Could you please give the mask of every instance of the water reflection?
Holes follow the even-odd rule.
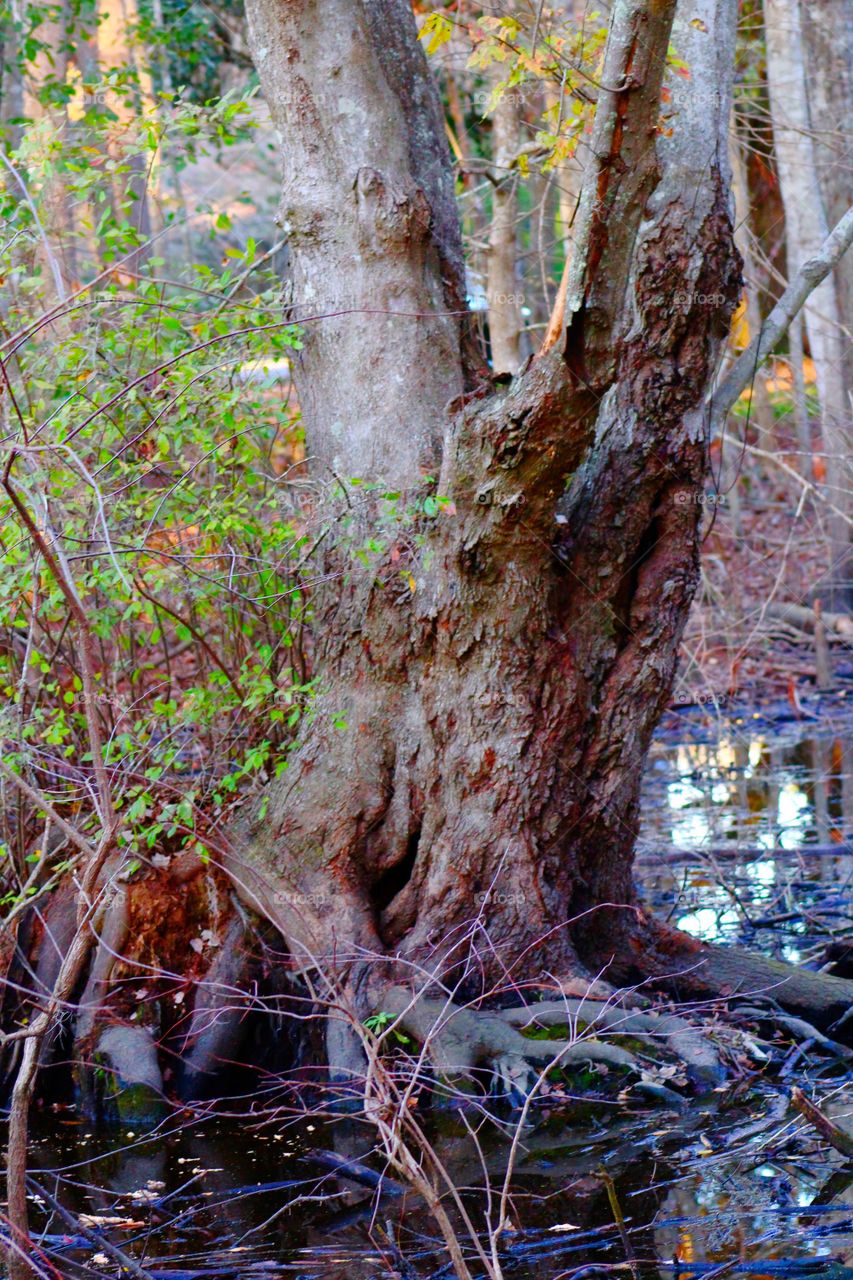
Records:
[[[794,963],[814,958],[827,943],[849,931],[853,918],[853,728],[799,736],[783,743],[751,728],[748,720],[730,721],[718,743],[657,741],[652,748],[646,779],[638,866],[639,878],[648,902],[682,928],[709,941],[735,941],[762,948]]]
[[[851,1179],[838,1155],[821,1153],[812,1135],[786,1116],[787,1102],[780,1090],[737,1086],[676,1113],[641,1109],[629,1098],[597,1108],[579,1104],[528,1127],[524,1135],[501,1254],[506,1280],[548,1280],[611,1271],[642,1277],[701,1277],[723,1263],[733,1275],[827,1275],[846,1280],[843,1264],[851,1259]],[[31,1154],[38,1184],[60,1197],[75,1219],[104,1233],[155,1280],[245,1280],[279,1276],[319,1280],[451,1280],[452,1274],[424,1204],[414,1195],[384,1199],[378,1216],[372,1195],[310,1164],[312,1147],[350,1147],[369,1160],[367,1133],[352,1120],[308,1129],[304,1123],[261,1124],[195,1120],[171,1121],[167,1132],[134,1138],[123,1151],[121,1136],[75,1136],[73,1119],[61,1134],[55,1125],[41,1125]],[[476,1223],[485,1209],[484,1168],[494,1188],[502,1183],[510,1137],[473,1116],[479,1151],[461,1118],[445,1115],[426,1121],[433,1141]],[[117,1275],[117,1268],[93,1241],[73,1236],[64,1223],[45,1211],[43,1246],[59,1276]],[[400,1270],[382,1242],[390,1236],[398,1243],[407,1264]],[[615,1224],[605,1169],[624,1218],[624,1233]]]
[[[677,1110],[650,1110],[630,1087],[591,1105],[585,1098],[538,1115],[523,1135],[501,1254],[505,1280],[556,1280],[616,1274],[636,1280],[695,1280],[732,1275],[853,1280],[853,1175],[839,1154],[829,1151],[788,1107],[787,1080],[745,1059],[743,1070],[722,1088]],[[36,1114],[31,1155],[35,1212],[52,1275],[86,1278],[129,1274],[97,1246],[99,1231],[154,1280],[270,1280],[277,1276],[313,1280],[450,1280],[451,1270],[424,1205],[413,1196],[385,1197],[377,1214],[372,1193],[338,1177],[315,1160],[311,1150],[325,1147],[370,1161],[369,1132],[351,1117],[324,1124],[262,1114],[268,1096],[229,1101],[230,1117],[181,1112],[155,1133],[93,1132],[71,1105]],[[775,738],[749,723],[733,723],[717,744],[660,739],[653,749],[646,782],[638,879],[657,911],[703,937],[747,941],[793,960],[813,960],[852,923],[853,724],[845,731]],[[508,1137],[494,1125],[485,1127],[472,1115],[424,1114],[423,1121],[474,1222],[483,1219],[485,1177],[499,1188],[506,1168]],[[823,1107],[849,1128],[849,1070],[830,1059],[816,1071]],[[605,1170],[624,1218],[624,1233],[617,1229]],[[39,1189],[61,1201],[69,1219],[57,1217]],[[74,1234],[75,1223],[94,1224],[95,1241]],[[471,1255],[472,1274],[483,1274]]]

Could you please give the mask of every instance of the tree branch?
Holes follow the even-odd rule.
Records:
[[[11,769],[4,761],[0,759],[0,772],[11,782],[40,810],[49,816],[73,845],[88,858],[95,858],[96,849],[70,824],[55,810],[43,794],[28,785],[25,779]]]
[[[575,222],[575,247],[566,283],[565,316],[552,317],[551,327],[561,319],[567,331],[567,354],[590,370],[594,381],[607,380],[613,358],[614,333],[620,322],[637,232],[649,196],[657,181],[656,126],[667,53],[676,7],[675,0],[620,0],[613,6],[590,148],[593,157],[585,175]]]
[[[845,214],[825,240],[818,254],[803,263],[768,316],[760,331],[731,367],[720,385],[709,399],[711,409],[710,422],[712,434],[716,434],[721,428],[727,414],[742,392],[751,382],[757,369],[784,336],[814,290],[836,266],[853,242],[853,207]]]

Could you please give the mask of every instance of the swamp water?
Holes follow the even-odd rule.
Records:
[[[736,1276],[853,1278],[853,1165],[825,1146],[788,1105],[789,1088],[798,1082],[836,1119],[853,1131],[852,1063],[782,1035],[770,1043],[745,1036],[735,1072],[723,1088],[680,1106],[654,1105],[630,1088],[592,1103],[578,1096],[545,1101],[524,1133],[501,1256],[505,1280],[542,1280],[612,1274],[635,1280]],[[437,1280],[453,1276],[432,1222],[415,1196],[384,1196],[375,1215],[373,1196],[313,1161],[317,1147],[359,1157],[370,1149],[369,1135],[350,1117],[329,1124],[259,1114],[277,1103],[274,1083],[267,1095],[251,1099],[220,1105],[219,1114],[180,1112],[154,1133],[96,1132],[71,1108],[34,1116],[31,1170],[42,1197],[33,1215],[44,1229],[45,1276],[129,1276],[135,1267],[158,1280],[283,1277],[311,1280]],[[779,714],[669,712],[652,750],[646,784],[637,878],[658,913],[705,939],[746,944],[797,963],[818,963],[826,947],[853,934],[853,709],[839,699],[818,718],[780,720]],[[506,1165],[507,1138],[473,1109],[469,1117],[439,1113],[429,1118],[430,1138],[474,1218],[483,1215],[484,1164],[499,1191]],[[125,1262],[97,1243],[99,1234],[125,1255]],[[465,1125],[478,1126],[481,1160]],[[49,1208],[54,1196],[69,1214],[64,1220]],[[472,1274],[484,1274],[470,1250]]]

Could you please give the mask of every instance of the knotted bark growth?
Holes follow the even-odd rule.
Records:
[[[615,937],[634,900],[631,865],[642,760],[673,679],[678,645],[696,582],[706,443],[702,405],[740,288],[728,195],[726,145],[735,5],[696,1],[678,24],[679,52],[691,63],[692,86],[674,86],[676,128],[669,138],[658,126],[675,0],[622,0],[614,6],[581,209],[565,336],[506,387],[473,386],[457,320],[437,313],[437,284],[429,264],[456,260],[438,191],[410,162],[426,115],[414,119],[396,78],[385,79],[371,42],[379,11],[370,1],[352,7],[340,46],[312,22],[312,6],[253,0],[249,16],[262,83],[285,142],[285,196],[296,299],[316,288],[321,253],[325,287],[356,288],[364,314],[337,321],[344,343],[331,342],[327,320],[307,327],[301,382],[311,456],[336,458],[338,541],[325,553],[333,585],[316,599],[316,659],[324,694],[288,772],[248,828],[235,836],[229,868],[248,902],[268,916],[285,936],[297,966],[342,965],[369,954],[444,967],[473,918],[488,976],[578,968],[591,935]],[[347,483],[353,476],[401,491],[414,522],[360,573],[352,552],[368,518],[380,522],[376,503],[366,516],[345,511]],[[314,41],[340,93],[332,107],[304,70]],[[428,75],[404,4],[389,29],[410,28],[407,76],[416,88]],[[371,117],[331,153],[316,140],[341,121]],[[378,286],[391,311],[430,310],[416,319],[371,315]],[[327,400],[329,386],[344,390],[352,411],[343,426]],[[335,190],[335,212],[318,212],[316,191]],[[375,115],[383,110],[383,157],[376,156]],[[426,515],[422,499],[437,492],[447,505]],[[388,273],[406,276],[408,293],[386,288]],[[357,195],[369,168],[372,202]],[[364,245],[382,245],[367,267]],[[403,191],[393,215],[385,197]],[[360,351],[357,372],[342,357]]]
[[[632,858],[644,757],[675,674],[679,643],[697,581],[712,382],[739,289],[726,166],[736,0],[689,0],[674,21],[675,0],[616,0],[600,83],[562,330],[510,384],[491,380],[469,334],[460,239],[438,101],[405,0],[338,0],[321,12],[313,0],[249,0],[249,21],[262,84],[281,135],[284,172],[282,215],[290,246],[289,315],[308,316],[297,376],[322,536],[312,606],[316,702],[285,772],[230,837],[223,868],[192,866],[153,875],[119,893],[99,933],[73,1036],[77,1079],[97,1107],[91,1076],[109,1048],[116,1075],[157,1097],[155,1039],[180,1097],[209,1092],[232,1063],[255,1009],[250,992],[255,978],[294,970],[333,1004],[341,997],[359,1016],[398,1001],[400,984],[426,993],[414,1025],[428,1016],[430,988],[447,981],[466,1002],[500,986],[605,971],[611,981],[678,976],[679,990],[734,990],[750,980],[742,959],[727,963],[645,919],[632,884]],[[132,1053],[104,1028],[131,1018],[132,981],[160,969],[164,991],[151,999],[146,1081],[134,1081]],[[793,1008],[824,999],[824,1022],[838,1018],[847,984],[815,978],[787,986]],[[183,958],[185,928],[200,933],[205,910],[225,943],[221,955]],[[329,1019],[328,1058],[335,1069],[358,1070],[345,1020]],[[690,67],[690,80],[673,79],[666,124],[659,117],[669,42]],[[274,951],[253,959],[248,908],[275,930]],[[524,1043],[506,1026],[492,1046],[506,1076]],[[787,978],[763,966],[753,976],[785,1003]],[[178,1015],[166,994],[176,974],[188,993]],[[38,971],[45,991],[56,985],[49,955]],[[165,944],[156,943],[165,903],[172,923]],[[270,1041],[282,1021],[266,1017]]]

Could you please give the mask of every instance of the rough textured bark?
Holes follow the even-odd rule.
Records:
[[[579,970],[578,950],[634,919],[631,859],[643,758],[673,678],[679,640],[696,582],[705,448],[702,403],[740,287],[728,195],[726,136],[734,33],[734,4],[697,0],[681,20],[678,39],[703,95],[674,86],[678,124],[671,140],[657,136],[660,92],[675,6],[672,0],[621,0],[614,7],[575,261],[571,325],[565,339],[506,388],[445,407],[452,351],[442,319],[432,319],[431,388],[409,358],[411,331],[395,331],[393,400],[401,394],[423,427],[418,460],[441,448],[439,491],[454,503],[453,513],[417,523],[422,543],[396,544],[368,577],[356,572],[341,541],[334,597],[318,597],[317,664],[328,688],[282,786],[271,794],[251,829],[235,837],[231,871],[248,900],[274,920],[300,966],[388,954],[438,970],[471,963],[466,931],[472,921],[480,976]],[[250,19],[264,90],[288,130],[285,189],[294,246],[295,296],[318,275],[316,248],[303,235],[334,160],[312,147],[324,110],[302,76],[312,35],[304,29],[296,71],[287,60],[293,11],[309,22],[311,5],[292,10],[253,0]],[[359,429],[347,433],[346,455],[387,480],[389,457],[375,458],[376,436],[387,441],[384,325],[349,321],[341,324],[342,344],[378,347],[375,382],[359,373],[359,386],[336,352],[337,390],[309,385],[328,370],[327,330],[309,327],[301,376],[323,457],[332,410],[321,412],[318,396],[368,396],[371,434],[365,451]],[[358,58],[343,56],[326,37],[324,59],[335,65],[341,98],[355,114],[382,110],[388,90],[374,73],[364,85]],[[415,196],[398,212],[399,246],[370,269],[423,280],[423,229],[406,218]],[[376,189],[386,191],[401,160],[386,132]],[[358,4],[342,27],[344,45],[365,29]],[[396,484],[409,482],[417,469],[396,454],[391,462]]]
[[[350,1002],[347,1017],[329,1017],[327,1053],[334,1071],[360,1071],[352,1018],[400,1000],[399,985],[437,989],[441,979],[475,1000],[491,983],[606,971],[613,978],[693,972],[702,991],[731,983],[708,951],[654,926],[638,905],[631,870],[643,762],[654,726],[672,688],[680,638],[697,580],[711,385],[740,285],[728,190],[727,145],[736,0],[689,0],[672,32],[675,0],[618,0],[614,5],[568,297],[568,322],[551,348],[508,384],[488,385],[452,301],[458,234],[440,206],[447,179],[414,154],[414,136],[436,104],[426,84],[407,95],[395,78],[405,52],[409,78],[428,77],[405,0],[336,0],[335,22],[320,22],[314,1],[250,0],[250,25],[264,90],[285,133],[285,197],[296,302],[304,286],[340,285],[360,314],[307,325],[298,381],[314,477],[337,473],[323,506],[325,571],[312,597],[317,700],[286,772],[232,836],[225,866],[238,893],[285,941],[282,968],[301,971],[324,1000]],[[185,1065],[178,1092],[191,1096],[234,1056],[241,1018],[232,988],[247,986],[237,909],[221,874],[184,855],[121,893],[124,917],[99,936],[74,1050],[82,1069],[107,1049],[119,1075],[129,1040],[99,1033],[129,1014],[120,986],[138,970],[183,974],[194,993],[177,1028],[166,999],[145,1001],[153,1020],[145,1044],[159,1036]],[[691,67],[691,80],[673,83],[673,136],[658,133],[660,93],[670,38]],[[222,956],[186,956],[186,940],[215,911]],[[376,287],[424,307],[416,318],[368,315]],[[523,1054],[517,1035],[490,1033],[486,1021],[476,1039],[478,1056]],[[410,42],[392,64],[375,47],[379,28],[390,50],[397,36]],[[416,1028],[431,1013],[427,995],[410,1016]],[[352,489],[352,476],[383,485],[378,493]],[[367,533],[374,539],[369,572],[361,556]],[[157,1081],[146,1050],[145,1087]],[[392,514],[381,493],[398,492]]]

